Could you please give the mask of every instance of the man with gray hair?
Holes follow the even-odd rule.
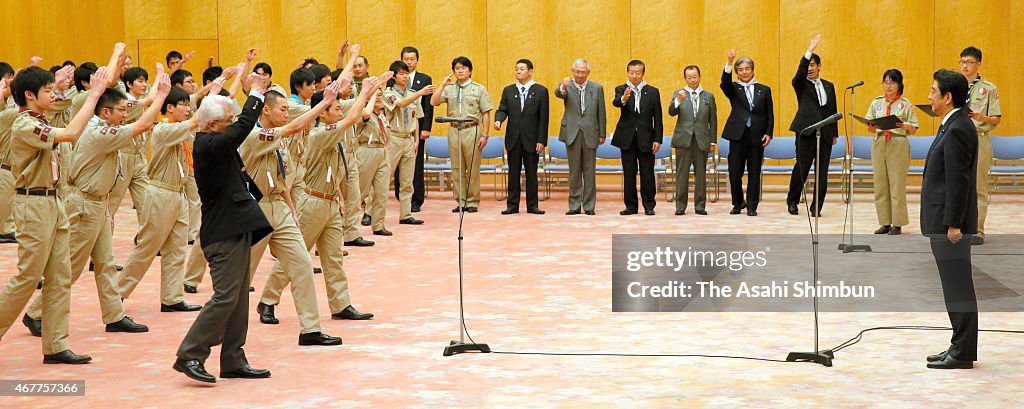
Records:
[[[729,177],[733,207],[729,214],[739,214],[745,207],[749,216],[757,216],[757,208],[760,197],[761,181],[761,170],[765,148],[772,140],[774,125],[773,100],[770,87],[757,82],[754,77],[754,62],[746,57],[736,60],[736,51],[732,50],[728,52],[728,62],[725,66],[721,79],[720,87],[731,103],[731,111],[722,133],[722,138],[729,140],[730,144],[728,161]],[[742,181],[744,167],[749,174],[745,201]],[[732,72],[734,68],[740,81],[732,82]]]
[[[212,383],[217,379],[205,371],[204,362],[210,354],[212,346],[222,343],[220,364],[221,378],[265,378],[271,376],[268,370],[251,368],[242,349],[247,336],[249,300],[248,296],[250,247],[271,233],[273,229],[257,203],[262,194],[250,178],[243,172],[238,150],[255,125],[264,106],[263,99],[267,84],[258,74],[250,74],[246,80],[250,93],[238,121],[232,123],[230,99],[217,95],[207,97],[197,113],[200,130],[194,143],[194,169],[201,202],[202,221],[199,235],[204,254],[210,265],[214,294],[200,312],[178,350],[174,369],[195,380]]]
[[[567,145],[569,168],[569,207],[566,215],[576,215],[584,212],[588,215],[594,215],[596,202],[596,154],[598,145],[604,143],[606,138],[606,116],[604,103],[603,88],[600,84],[588,80],[590,65],[585,59],[575,59],[571,67],[572,77],[566,77],[553,93],[558,98],[563,99],[565,108],[558,139]]]

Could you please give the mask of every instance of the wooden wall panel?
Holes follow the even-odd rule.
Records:
[[[86,0],[82,1],[60,0],[20,0],[3,2],[0,15],[0,61],[8,62],[16,69],[26,66],[33,55],[42,57],[41,67],[48,68],[69,59],[78,64],[89,60],[103,66],[108,62],[115,42],[125,42],[125,18],[122,4],[118,1]]]

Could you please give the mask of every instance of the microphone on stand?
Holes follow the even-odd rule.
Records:
[[[864,85],[864,81],[862,80],[861,80],[845,88],[848,89],[853,89],[860,86]]]
[[[837,122],[844,117],[842,113],[836,113],[822,120],[803,129],[800,133],[801,135],[809,133],[814,131],[824,126]]]

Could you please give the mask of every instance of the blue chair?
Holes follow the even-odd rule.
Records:
[[[424,163],[424,174],[436,175],[438,182],[439,190],[444,192],[444,187],[447,181],[447,177],[451,175],[452,170],[448,145],[447,137],[439,136],[432,136],[425,141],[425,152],[427,157]],[[427,195],[429,190],[423,192]]]
[[[730,141],[724,138],[719,138],[718,141],[717,148],[712,150],[711,155],[713,155],[713,168],[715,191],[714,199],[710,201],[717,202],[720,198],[720,193],[721,181],[724,176],[726,186],[728,186],[728,176],[729,172],[728,167],[728,157],[730,150]]]
[[[911,156],[911,160],[926,160],[928,151],[936,136],[928,136],[916,137],[912,136],[907,138],[910,146]],[[924,165],[911,165],[908,174],[915,174],[919,175],[923,174],[924,169]]]
[[[1024,136],[991,136],[990,140],[992,144],[993,158],[993,165],[990,169],[989,178],[989,182],[992,187],[998,187],[997,179],[1010,178],[1012,182],[1011,186],[1019,186],[1019,179],[1024,176]]]
[[[545,183],[546,194],[549,198],[552,182],[554,175],[565,175],[566,179],[569,171],[567,147],[565,143],[559,140],[557,136],[551,136],[548,141],[547,159],[544,167],[546,185]]]
[[[620,148],[611,145],[612,138],[606,138],[605,143],[599,145],[596,153],[597,159],[612,160],[619,160],[619,165],[596,165],[596,171],[599,173],[621,173],[622,171],[621,161],[622,157]]]
[[[669,177],[673,174],[674,169],[673,150],[671,146],[672,135],[663,136],[659,148],[655,153],[655,163],[654,170],[657,181],[656,188],[659,191],[665,191],[667,201],[672,201],[671,196],[674,179]]]
[[[504,136],[495,136],[489,138],[481,153],[482,160],[489,160],[500,159],[500,163],[496,164],[489,164],[481,163],[480,168],[481,174],[486,173],[491,173],[496,177],[504,172],[505,163],[504,146]],[[494,179],[493,188],[496,200],[502,200],[503,193],[499,194],[498,181]],[[501,178],[503,187],[504,187],[504,178]],[[499,191],[505,192],[504,188]]]

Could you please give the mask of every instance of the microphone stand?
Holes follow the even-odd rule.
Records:
[[[870,245],[854,245],[854,215],[853,211],[854,197],[855,190],[853,184],[854,181],[852,173],[852,136],[850,131],[847,131],[847,154],[851,159],[846,163],[849,167],[846,177],[848,181],[848,195],[849,199],[846,208],[846,214],[848,217],[850,229],[849,239],[849,243],[846,243],[846,237],[844,232],[843,243],[838,245],[838,249],[844,253],[857,252],[872,252]],[[855,111],[855,87],[850,88],[851,100],[850,116]]]
[[[813,298],[814,320],[814,352],[790,352],[786,358],[786,362],[814,362],[830,368],[834,357],[832,350],[819,350],[818,296],[816,291]],[[816,192],[820,188],[819,184],[815,182],[813,194],[815,210],[808,216],[813,218],[813,224],[811,228],[813,268],[813,282],[817,284],[819,275],[819,224],[820,212],[819,208],[822,204],[817,199]],[[816,131],[816,144],[814,177],[816,181],[822,165],[822,157],[820,149],[821,143],[821,128],[817,127]],[[804,192],[806,204],[806,187]],[[806,185],[808,178],[804,181]]]
[[[456,198],[459,211],[458,250],[459,292],[459,341],[452,340],[444,349],[443,356],[448,356],[475,351],[482,353],[492,352],[487,344],[475,343],[469,334],[465,324],[463,299],[464,295],[463,283],[464,269],[463,259],[464,255],[464,247],[463,224],[465,212],[465,202],[468,197],[469,189],[466,185],[464,175],[466,170],[463,166],[459,178],[461,189]],[[475,125],[476,134],[474,138],[474,144],[478,143],[480,124]],[[471,123],[476,123],[467,118],[462,120],[451,121],[456,124]],[[462,141],[456,141],[459,148],[458,160],[462,160]],[[472,166],[476,155],[474,146],[473,157],[468,166]],[[465,342],[467,337],[470,343]]]

